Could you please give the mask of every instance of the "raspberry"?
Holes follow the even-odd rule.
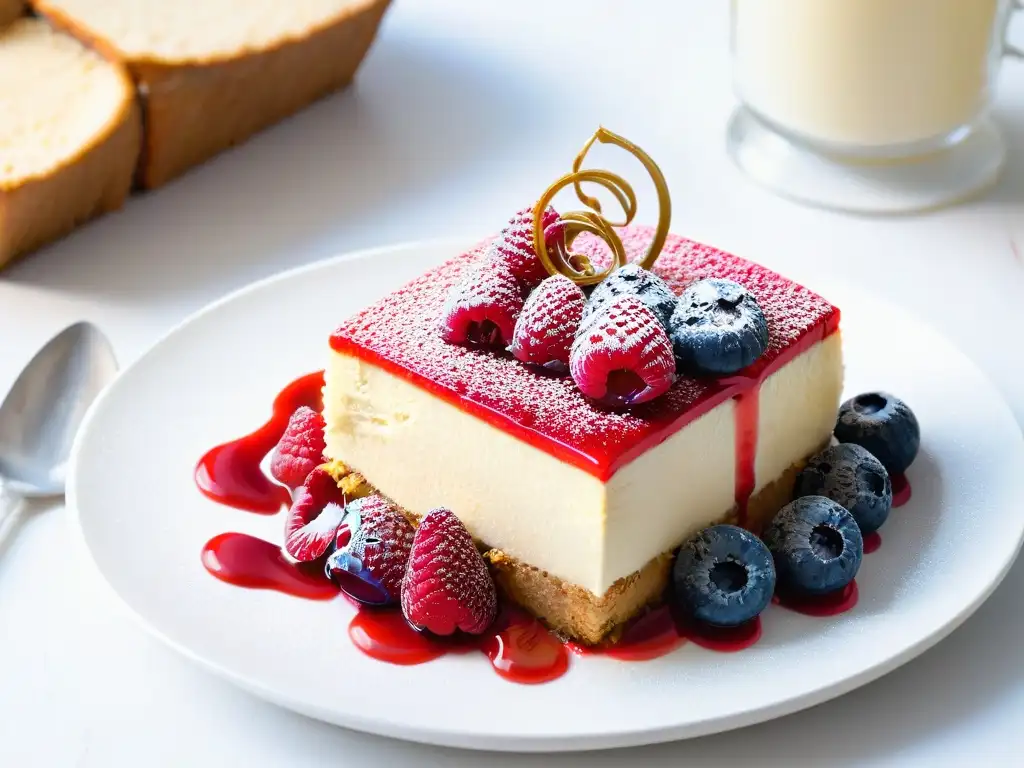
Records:
[[[471,346],[505,348],[512,339],[516,320],[523,307],[524,301],[518,283],[508,267],[500,263],[485,261],[469,270],[459,283],[452,288],[446,298],[441,317],[441,335],[446,342]]]
[[[667,391],[675,381],[675,362],[671,344],[664,329],[651,309],[638,296],[627,294],[617,298],[587,318],[578,331],[570,353],[570,372],[578,387],[586,396],[610,406],[631,406],[652,400]]]
[[[517,321],[510,350],[515,357],[523,362],[535,364],[558,373],[565,373],[568,369],[570,350],[586,304],[586,298],[581,288],[562,274],[547,278],[530,294]]]
[[[538,258],[534,245],[533,222],[533,206],[518,211],[495,239],[489,251],[489,259],[506,264],[526,292],[532,289],[550,274]],[[549,248],[554,248],[558,239],[563,236],[563,227],[559,220],[559,214],[549,205],[543,215],[545,242]]]
[[[386,605],[398,602],[415,532],[413,526],[397,508],[381,496],[374,494],[348,503],[344,520],[337,530],[333,550],[327,559],[326,573],[347,595],[360,602],[371,605]]]
[[[285,535],[285,550],[299,562],[310,562],[318,559],[325,554],[333,542],[336,531],[344,516],[344,494],[331,474],[323,468],[318,467],[309,473],[304,484],[296,489],[292,505],[287,515]]]
[[[495,619],[497,604],[496,589],[489,572],[470,535],[459,519],[449,510],[438,507],[425,515],[416,531],[408,566],[402,586],[401,603],[406,620],[418,629],[425,629],[437,635],[450,635],[458,630],[471,634],[482,634]]]
[[[270,471],[275,480],[293,489],[302,485],[309,473],[324,461],[323,454],[325,447],[324,431],[325,422],[321,414],[306,406],[302,406],[295,411],[290,418],[285,431],[275,447],[271,458]]]

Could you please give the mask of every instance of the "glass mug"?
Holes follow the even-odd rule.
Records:
[[[870,201],[850,204],[827,199],[842,192],[844,178],[852,196],[872,186],[879,210],[924,207],[970,192],[968,188],[993,179],[1004,159],[1005,146],[988,119],[995,79],[1003,56],[1024,56],[1004,41],[1012,10],[1024,8],[1024,0],[732,0],[731,45],[734,90],[742,106],[729,132],[732,154],[749,173],[794,196],[841,207],[871,209]],[[914,175],[932,191],[921,200],[915,189]],[[766,177],[796,173],[797,179]],[[787,189],[794,184],[818,189]],[[948,152],[964,147],[956,158]]]

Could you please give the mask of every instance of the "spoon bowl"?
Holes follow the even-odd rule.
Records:
[[[6,492],[25,498],[56,496],[64,493],[67,462],[75,435],[87,410],[98,394],[116,375],[118,365],[110,343],[97,327],[87,322],[80,322],[66,328],[41,348],[18,377],[0,407],[0,483]]]

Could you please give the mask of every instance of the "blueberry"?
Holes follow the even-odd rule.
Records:
[[[850,512],[864,535],[877,530],[888,517],[892,502],[892,490],[889,476],[885,468],[874,456],[861,446],[850,443],[843,443],[828,448],[812,458],[804,469],[798,474],[794,491],[794,498],[809,496],[824,496],[836,502]]]
[[[903,473],[914,460],[920,447],[920,429],[914,413],[901,399],[884,392],[869,392],[857,396],[841,404],[834,434],[841,443],[855,443],[865,448],[883,464],[891,475]]]
[[[782,508],[765,531],[763,538],[774,559],[779,586],[797,593],[824,594],[841,589],[851,582],[859,569],[863,555],[863,538],[857,523],[849,511],[830,499],[822,496],[805,496],[794,501]]]
[[[326,577],[350,597],[360,603],[373,606],[381,606],[394,602],[386,587],[378,580],[364,562],[367,546],[378,542],[362,523],[362,510],[365,500],[357,499],[347,504],[345,517],[337,529],[328,548],[324,569]]]
[[[360,603],[373,606],[383,606],[393,602],[387,590],[364,565],[361,559],[349,553],[344,547],[330,553],[325,564],[325,573],[330,580],[350,597]]]
[[[768,345],[768,325],[762,310],[753,296],[744,286],[730,280],[720,279],[706,279],[696,282],[687,288],[679,299],[670,321],[670,333],[679,370],[692,375],[706,374],[725,375],[735,373],[751,364],[764,353]]]
[[[669,321],[676,306],[677,298],[670,288],[661,278],[649,271],[635,264],[629,264],[618,269],[596,286],[591,294],[583,313],[581,324],[591,315],[612,302],[616,298],[624,294],[636,295],[640,299],[652,310],[667,332],[669,327]]]
[[[759,615],[769,603],[774,591],[776,576],[771,554],[758,538],[745,529],[725,524],[705,529],[680,549],[673,568],[673,598],[683,617],[716,626],[728,627],[737,626]]]

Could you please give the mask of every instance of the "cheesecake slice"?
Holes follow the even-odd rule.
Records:
[[[769,349],[750,367],[727,379],[680,378],[666,395],[629,411],[612,411],[593,405],[568,378],[541,374],[511,357],[446,344],[438,334],[438,320],[447,291],[485,254],[485,243],[435,268],[347,320],[332,335],[324,398],[327,456],[356,468],[380,491],[417,518],[438,505],[454,511],[486,551],[500,588],[511,598],[567,636],[589,645],[614,637],[617,629],[648,605],[660,600],[668,581],[673,550],[703,527],[726,520],[758,531],[790,497],[793,479],[807,458],[828,444],[839,402],[843,375],[838,309],[809,290],[754,263],[677,236],[670,236],[653,269],[678,294],[694,280],[710,277],[730,278],[747,286],[761,306],[769,324]],[[630,227],[619,233],[632,260],[643,254],[654,233],[647,227]],[[581,237],[576,246],[600,262],[598,247]]]

